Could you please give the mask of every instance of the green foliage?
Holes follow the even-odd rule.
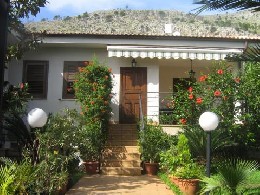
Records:
[[[15,86],[11,85],[7,82],[4,83],[3,100],[3,112],[6,113],[12,113],[23,114],[26,112],[27,104],[27,103],[30,99],[31,98],[29,93],[28,92],[28,83],[22,83],[18,86]]]
[[[168,176],[168,174],[161,172],[159,172],[158,175],[161,180],[168,186],[169,186],[171,190],[172,190],[174,194],[178,195],[182,195],[182,193],[177,186],[174,185],[170,180]]]
[[[18,86],[15,86],[11,85],[7,82],[6,81],[4,85],[3,98],[3,114],[4,112],[3,118],[4,122],[3,124],[3,128],[8,132],[8,136],[9,140],[14,140],[18,142],[19,146],[23,147],[24,145],[31,146],[32,144],[32,137],[22,118],[26,114],[27,104],[30,99],[30,96],[28,92],[28,84],[26,83],[22,83]]]
[[[8,52],[6,58],[7,61],[13,59],[11,58],[19,59],[21,58],[24,52],[33,49],[37,48],[42,37],[42,34],[37,34],[29,33],[23,26],[21,20],[21,18],[29,18],[32,14],[32,16],[36,16],[40,11],[40,8],[45,6],[47,2],[47,0],[39,0],[35,1],[29,0],[12,0],[10,2],[8,23],[8,27],[13,30],[17,32],[18,30],[20,37],[20,41],[9,45],[7,50]]]
[[[183,127],[184,129],[184,135],[187,137],[190,150],[191,153],[194,158],[197,158],[201,160],[205,160],[206,158],[206,150],[207,136],[204,130],[198,125],[189,125]],[[218,130],[211,132],[211,147],[212,155],[223,153],[223,149],[228,146],[232,146],[235,145],[235,144],[231,137],[230,137],[228,132],[223,130],[218,129]]]
[[[144,130],[139,131],[139,141],[140,151],[142,155],[142,160],[146,161],[147,162],[159,162],[160,158],[159,156],[161,152],[165,151],[170,148],[171,144],[174,142],[174,138],[167,134],[168,133],[163,132],[162,128],[158,125],[152,124],[145,124]]]
[[[111,74],[112,70],[106,66],[103,65],[94,57],[93,62],[84,67],[79,69],[79,72],[76,76],[76,80],[74,83],[75,95],[77,99],[81,106],[81,113],[85,121],[85,126],[83,126],[84,136],[85,140],[82,140],[80,147],[81,152],[85,160],[97,160],[102,150],[106,140],[106,136],[108,123],[110,116],[112,110],[110,105],[112,96],[112,79]]]
[[[200,166],[196,163],[192,159],[188,143],[188,140],[183,133],[178,136],[178,141],[177,145],[173,145],[170,149],[165,152],[160,153],[160,166],[161,166],[163,170],[167,170],[168,174],[174,175],[174,176],[186,179],[199,178],[202,176],[202,170]]]
[[[26,194],[27,191],[30,187],[34,180],[34,178],[32,178],[32,174],[34,170],[34,168],[31,164],[29,160],[30,159],[25,159],[19,163],[12,161],[9,159],[5,158],[1,158],[0,161],[1,159],[2,164],[0,168],[0,193],[4,195],[11,194]]]
[[[211,178],[205,177],[202,181],[207,184],[206,185],[203,190],[204,193],[209,191],[213,194],[241,194],[245,191],[250,194],[249,191],[257,189],[260,187],[259,182],[260,181],[258,168],[260,166],[254,161],[248,161],[240,159],[228,159],[228,160],[221,161],[217,167],[217,174],[210,177]],[[256,176],[258,176],[257,181],[252,182],[252,178],[256,179]]]
[[[259,117],[254,117],[260,115],[259,110],[260,110],[259,101],[260,87],[259,76],[260,74],[259,63],[250,63],[246,64],[244,71],[235,76],[232,72],[232,69],[224,63],[222,62],[214,65],[209,74],[203,74],[199,77],[198,82],[194,83],[188,82],[187,84],[190,88],[184,88],[182,84],[177,86],[177,93],[164,101],[169,102],[168,108],[172,110],[172,115],[168,114],[167,117],[172,121],[177,121],[183,126],[185,133],[189,138],[191,146],[197,146],[192,149],[193,154],[199,153],[194,150],[201,151],[203,150],[198,150],[199,146],[202,149],[205,142],[205,135],[200,131],[192,130],[193,128],[198,129],[198,120],[200,115],[204,112],[209,110],[216,113],[219,117],[220,121],[217,132],[213,133],[213,139],[216,144],[213,149],[220,149],[227,145],[238,144],[242,147],[247,146],[251,146],[258,147],[260,138],[259,129],[260,125]],[[197,144],[194,142],[192,136],[193,136],[198,140]],[[234,104],[238,102],[242,104],[239,106]],[[217,141],[219,138],[223,142]]]
[[[83,134],[80,136],[82,136],[82,140],[79,144],[79,149],[82,159],[86,161],[95,161],[99,160],[101,153],[105,144],[106,138],[105,132],[102,132],[101,126],[100,123],[96,122],[92,123],[90,123],[82,127]]]
[[[76,76],[76,80],[74,83],[75,95],[77,99],[81,106],[82,113],[85,117],[87,121],[96,122],[100,121],[103,126],[107,124],[110,117],[111,108],[110,106],[112,95],[112,87],[111,69],[106,66],[102,65],[95,57],[92,63],[84,67],[79,69],[79,73]]]

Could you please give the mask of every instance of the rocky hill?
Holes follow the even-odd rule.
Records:
[[[95,34],[118,35],[140,35],[163,36],[185,36],[208,37],[237,37],[242,38],[244,37],[260,39],[260,26],[259,13],[257,12],[242,11],[231,14],[230,13],[205,16],[197,16],[178,11],[164,10],[126,10],[116,9],[118,10],[96,11],[92,13],[85,13],[81,15],[73,17],[66,17],[62,18],[59,16],[55,16],[53,20],[49,21],[44,19],[40,22],[33,22],[24,24],[26,28],[33,32],[37,32],[46,31],[47,34]],[[165,24],[171,24],[173,29],[172,33],[165,33]]]

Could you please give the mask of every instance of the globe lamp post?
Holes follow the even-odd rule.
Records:
[[[27,120],[29,124],[32,128],[39,128],[43,127],[46,123],[48,118],[47,114],[41,109],[39,108],[34,108],[28,113]],[[32,160],[33,164],[37,164],[39,161],[38,149],[39,147],[39,140],[35,138],[34,132],[31,132],[33,136],[34,141],[33,142],[33,153]]]
[[[204,112],[204,113],[200,115],[199,120],[199,124],[203,130],[207,133],[207,138],[206,155],[206,173],[207,177],[210,177],[210,173],[211,155],[211,131],[215,130],[217,127],[219,123],[219,121],[218,117],[215,113],[211,112]]]

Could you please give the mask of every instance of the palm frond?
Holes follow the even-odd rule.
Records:
[[[241,10],[245,10],[260,11],[260,4],[259,0],[201,0],[199,1],[195,1],[193,2],[199,4],[203,4],[202,6],[196,9],[195,9],[197,14],[207,10],[227,10],[234,9]]]
[[[256,62],[260,62],[260,43],[256,43],[255,46],[251,46],[246,49],[243,54],[232,54],[228,55],[225,59],[229,60],[230,61],[243,61]]]

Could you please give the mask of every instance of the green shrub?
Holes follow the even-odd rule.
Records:
[[[170,145],[174,142],[174,138],[163,131],[161,127],[159,125],[151,124],[146,124],[144,128],[144,130],[139,131],[139,141],[140,151],[142,155],[142,160],[148,162],[159,162],[160,158],[159,156],[162,151],[165,151],[170,148]]]

